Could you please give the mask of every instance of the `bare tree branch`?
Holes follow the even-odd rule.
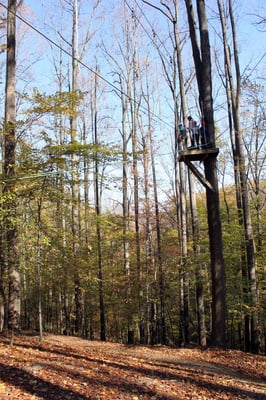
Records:
[[[170,20],[172,21],[172,16],[169,16],[164,10],[157,6],[153,4],[148,1],[144,0],[142,0],[142,2],[158,10]],[[165,5],[165,4],[162,3],[162,5],[166,6]]]

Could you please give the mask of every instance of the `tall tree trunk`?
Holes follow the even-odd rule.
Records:
[[[70,335],[71,331],[70,317],[69,297],[68,285],[69,279],[69,275],[68,264],[66,254],[67,243],[66,242],[66,217],[64,207],[65,179],[64,180],[65,172],[65,165],[63,161],[64,156],[62,150],[65,140],[65,130],[63,124],[63,114],[61,111],[55,122],[58,129],[57,138],[58,136],[59,157],[63,164],[57,166],[58,177],[57,178],[57,187],[62,196],[58,196],[56,205],[57,209],[57,228],[60,233],[61,231],[61,247],[62,247],[60,263],[60,267],[65,279],[61,284],[59,296],[60,310],[60,315],[59,330],[60,334]],[[57,79],[59,97],[62,96],[63,88],[63,73],[62,69],[63,63],[63,54],[62,47],[60,45],[59,58],[57,54],[54,62]],[[62,46],[62,38],[60,38],[60,43]],[[61,19],[63,19],[61,14]]]
[[[149,130],[149,136],[151,157],[152,171],[153,186],[155,209],[156,237],[157,239],[157,257],[158,261],[159,283],[159,298],[160,302],[159,317],[159,339],[161,344],[166,344],[167,339],[166,330],[165,300],[166,295],[165,290],[165,273],[163,264],[162,251],[161,227],[160,222],[159,199],[158,195],[157,182],[157,177],[155,163],[155,159],[153,142],[151,124]]]
[[[180,343],[184,344],[190,340],[189,319],[189,275],[187,265],[187,257],[188,253],[187,244],[187,206],[185,178],[185,166],[178,162],[179,151],[187,147],[187,139],[181,141],[179,129],[179,122],[186,126],[187,111],[186,102],[185,87],[182,62],[182,51],[180,43],[178,24],[179,9],[178,6],[178,0],[173,0],[174,11],[171,11],[167,3],[160,2],[165,9],[156,6],[145,0],[141,1],[160,11],[170,20],[173,26],[174,36],[174,55],[172,64],[173,66],[173,77],[171,77],[159,47],[157,49],[159,53],[167,80],[173,97],[175,110],[175,142],[174,157],[175,163],[174,167],[175,173],[175,183],[176,205],[177,217],[181,251],[180,286]],[[199,303],[203,304],[203,298],[202,283],[200,278],[201,274],[199,272],[196,274],[197,284],[202,289],[197,291],[197,298]],[[200,314],[199,318],[202,329],[199,330],[204,338],[199,341],[204,344],[206,340],[205,321],[205,315]],[[179,88],[181,103],[181,112],[179,116],[178,106],[177,83],[177,72],[178,74]],[[204,306],[198,307],[198,312],[204,312]],[[189,178],[191,182],[195,179],[189,172]],[[197,266],[197,258],[195,253],[195,263]],[[194,191],[190,196],[196,196]],[[198,239],[194,237],[194,243]],[[200,293],[200,299],[198,296]]]
[[[232,1],[229,0],[229,9],[231,25],[233,34],[234,52],[234,58],[236,69],[236,74],[238,82],[237,85],[237,90],[236,107],[233,107],[233,119],[235,128],[236,150],[236,156],[238,159],[240,182],[244,228],[244,232],[246,248],[246,263],[247,267],[248,289],[250,296],[250,305],[251,309],[250,316],[250,350],[258,354],[260,345],[259,340],[259,335],[257,305],[258,294],[257,290],[255,245],[249,204],[248,189],[245,161],[244,149],[243,132],[240,125],[239,111],[241,87],[241,80],[239,64],[237,41],[234,17],[232,7]]]
[[[124,3],[123,10],[123,31],[125,35],[125,43],[118,46],[122,51],[122,65],[119,64],[115,56],[104,46],[104,50],[108,57],[119,71],[117,72],[120,88],[121,112],[121,130],[123,161],[122,171],[123,221],[123,262],[126,281],[125,294],[125,311],[127,322],[127,340],[130,345],[134,342],[134,333],[135,325],[134,321],[135,303],[135,299],[133,289],[136,286],[132,284],[135,276],[130,259],[130,244],[129,240],[130,224],[130,209],[129,186],[129,169],[130,163],[129,159],[130,143],[132,139],[132,124],[133,116],[132,107],[133,109],[132,100],[133,96],[132,91],[133,86],[132,81],[133,77],[132,72],[132,45],[130,25],[130,21],[127,14],[127,7]]]
[[[37,202],[37,213],[36,220],[37,236],[36,241],[37,239],[36,246],[36,280],[38,308],[38,317],[39,339],[39,343],[42,344],[43,342],[43,320],[42,297],[42,278],[41,271],[42,273],[41,262],[41,212],[42,208],[43,196],[45,185],[46,178],[44,178],[40,195],[40,197]]]
[[[226,343],[226,309],[225,286],[225,273],[223,253],[222,230],[220,212],[216,157],[212,156],[204,160],[205,177],[211,183],[213,190],[207,187],[206,192],[208,216],[209,237],[209,241],[211,261],[212,283],[212,344],[224,347]],[[199,24],[200,44],[200,49],[198,44],[196,32],[196,23],[194,15],[192,0],[185,0],[186,4],[193,55],[199,92],[200,104],[202,115],[202,119],[204,119],[210,138],[211,145],[215,146],[215,131],[213,110],[212,89],[211,62],[210,47],[205,5],[205,0],[197,0],[197,11]]]
[[[237,40],[234,17],[231,0],[229,0],[229,10],[230,20],[233,37],[234,60],[236,77],[236,87],[234,87],[230,52],[226,32],[226,23],[222,7],[221,1],[217,0],[219,11],[223,35],[224,54],[225,60],[226,79],[229,85],[229,101],[232,107],[232,116],[235,136],[232,142],[233,146],[233,152],[235,171],[236,194],[237,204],[239,212],[239,224],[243,225],[245,242],[246,260],[243,260],[242,269],[242,273],[244,281],[244,300],[248,302],[250,297],[250,306],[252,311],[245,316],[245,346],[247,351],[259,352],[259,340],[258,317],[256,309],[258,297],[257,288],[256,266],[255,245],[249,203],[247,178],[245,160],[243,134],[240,121],[240,114],[239,110],[241,94],[241,79],[238,52]],[[245,286],[245,279],[247,283]]]
[[[197,305],[198,327],[199,342],[202,347],[206,346],[206,330],[205,321],[204,298],[202,279],[202,269],[199,260],[200,247],[199,244],[199,225],[197,212],[195,184],[195,176],[188,170],[189,190],[191,209],[193,244],[194,257],[196,268],[196,301]],[[186,128],[187,110],[184,78],[183,74],[182,51],[180,44],[178,25],[178,0],[175,0],[175,22],[174,26],[177,61],[181,104],[181,114],[183,117],[183,122],[181,118],[179,120]],[[180,194],[182,214],[182,230],[183,234],[181,238],[183,243],[182,256],[185,261],[188,253],[187,244],[187,203],[185,186],[184,165],[182,164],[179,166],[180,170]],[[189,333],[189,297],[186,302],[185,308],[187,311],[184,316],[185,328],[185,340],[188,342],[190,338]],[[185,277],[186,287],[189,288],[189,276]],[[178,141],[179,145],[178,151],[182,150],[181,146],[185,147],[184,142],[180,147],[180,137]],[[184,269],[188,269],[187,264]]]
[[[78,166],[78,160],[74,148],[73,150],[71,159],[72,181],[72,231],[73,259],[75,275],[74,279],[75,287],[75,332],[80,335],[82,331],[82,321],[83,317],[82,302],[82,294],[79,273],[78,259],[79,239],[79,187],[78,183],[79,179]],[[72,38],[72,76],[71,91],[74,98],[77,94],[78,88],[78,9],[77,0],[73,0],[73,15]],[[73,113],[70,119],[71,140],[71,144],[75,145],[77,141],[77,119],[76,108],[73,104]]]
[[[200,262],[200,243],[199,228],[198,213],[196,201],[196,196],[195,183],[194,176],[189,172],[189,184],[191,211],[192,224],[193,246],[194,257],[196,268],[195,277],[196,275],[196,300],[197,310],[198,332],[198,341],[201,347],[206,347],[207,341],[206,334],[205,311],[204,301],[203,280],[203,268]]]
[[[101,232],[101,226],[100,222],[101,210],[100,191],[99,182],[99,166],[98,143],[97,108],[97,74],[95,74],[95,80],[94,103],[94,123],[93,127],[94,131],[94,144],[96,149],[95,152],[94,174],[95,194],[95,200],[96,222],[97,248],[98,274],[99,303],[100,319],[100,339],[105,342],[106,338],[105,315],[104,294],[103,283],[102,260],[102,255]]]
[[[183,338],[185,343],[189,343],[190,339],[189,314],[189,274],[187,262],[188,251],[187,242],[187,205],[186,190],[185,167],[184,163],[178,163],[179,173],[179,189],[177,186],[176,190],[179,190],[179,197],[180,203],[179,212],[181,255],[181,283],[183,303],[182,306],[182,312]],[[178,9],[178,1],[174,0],[175,8],[175,17],[173,22],[175,43],[175,52],[177,63],[179,87],[181,102],[181,111],[183,118],[183,123],[185,126],[186,112],[186,100],[182,61],[182,53],[178,29],[178,18],[179,14]],[[180,141],[179,123],[181,123],[181,119],[178,115],[178,109],[176,104],[175,121],[175,159],[177,163],[179,152],[185,144]],[[177,102],[177,97],[174,101]]]
[[[136,22],[136,17],[132,13],[133,25],[133,50],[132,61],[133,65],[132,74],[132,83],[133,97],[131,101],[131,110],[132,128],[131,132],[132,150],[132,161],[133,183],[134,205],[134,213],[136,256],[137,281],[138,293],[137,295],[138,299],[139,327],[139,334],[140,340],[142,343],[144,331],[143,299],[142,284],[141,250],[140,243],[139,208],[139,184],[138,161],[137,132],[137,115],[138,111],[137,88],[138,70],[138,66],[136,48],[136,29],[137,31]]]
[[[174,11],[172,12],[166,3],[160,3],[165,7],[166,11],[163,9],[152,4],[149,1],[143,0],[143,2],[160,11],[169,19],[173,27],[174,45],[173,69],[171,77],[169,71],[166,65],[163,56],[159,47],[157,49],[159,53],[170,90],[172,94],[174,103],[174,115],[175,119],[174,138],[175,142],[174,147],[174,163],[175,183],[176,207],[178,226],[179,237],[181,252],[181,259],[179,275],[180,277],[180,343],[184,344],[190,340],[189,325],[189,275],[187,265],[187,233],[186,214],[185,173],[185,169],[184,165],[178,162],[178,154],[185,142],[181,142],[179,131],[179,124],[181,120],[178,107],[177,78],[177,73],[179,80],[179,91],[180,91],[183,120],[186,118],[186,111],[185,92],[181,52],[180,42],[178,30],[178,1],[174,0]]]
[[[165,304],[165,274],[163,265],[162,250],[161,228],[160,219],[159,200],[158,193],[157,178],[155,162],[155,155],[153,138],[152,133],[152,129],[150,97],[150,91],[149,86],[148,79],[146,85],[147,93],[145,97],[148,113],[148,137],[147,144],[149,148],[150,152],[153,189],[154,202],[155,212],[155,227],[156,233],[157,257],[154,262],[158,263],[159,293],[159,326],[158,339],[161,344],[166,344],[167,337],[166,336],[166,327]],[[147,225],[148,233],[150,230],[150,224],[148,220]],[[147,211],[149,215],[149,208]],[[145,154],[145,148],[144,151]]]
[[[128,96],[124,96],[123,83],[121,73],[119,76],[120,80],[121,94],[122,116],[122,129],[121,133],[122,139],[123,165],[122,178],[123,214],[123,258],[124,270],[126,277],[126,296],[127,340],[128,344],[133,344],[134,340],[134,330],[132,324],[132,309],[131,288],[130,277],[131,273],[130,268],[129,242],[128,238],[129,228],[129,208],[128,185],[128,143],[129,139],[127,134],[126,123],[126,118],[128,110],[129,100]],[[128,76],[126,92],[130,92],[130,76]]]
[[[19,263],[16,215],[16,190],[14,178],[16,172],[15,167],[16,159],[15,155],[16,145],[16,95],[15,91],[16,69],[16,4],[16,0],[8,0],[7,28],[7,50],[6,67],[5,110],[4,145],[4,173],[6,181],[3,191],[4,196],[6,194],[9,199],[7,204],[8,210],[5,220],[6,247],[7,251],[5,263],[6,262],[8,266],[9,289],[8,310],[8,327],[13,331],[19,329],[20,325],[20,284]]]
[[[151,206],[150,191],[149,178],[150,180],[149,169],[150,163],[149,161],[150,155],[148,139],[146,130],[141,121],[140,124],[140,129],[142,137],[143,166],[144,178],[144,207],[145,229],[145,235],[144,233],[145,240],[144,244],[145,250],[145,284],[143,285],[145,288],[145,309],[144,313],[145,319],[145,343],[150,344],[151,336],[151,329],[152,323],[150,319],[150,274],[149,274],[152,263],[153,256],[152,252],[151,243]]]
[[[5,256],[6,251],[5,253],[4,242],[5,244],[4,235],[4,227],[1,223],[1,229],[2,233],[0,235],[0,294],[1,298],[0,311],[0,332],[2,332],[2,330],[7,330],[8,328],[8,298],[6,293],[5,282],[6,269]]]

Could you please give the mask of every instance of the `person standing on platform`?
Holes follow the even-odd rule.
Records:
[[[194,147],[199,148],[200,146],[200,131],[199,126],[198,126],[196,121],[193,121],[192,129],[193,135],[193,139]]]
[[[206,125],[204,119],[202,119],[201,122],[200,133],[200,137],[202,148],[208,148],[209,146],[209,137],[208,132],[206,128]]]
[[[181,122],[180,124],[179,122],[179,141],[180,139],[182,149],[186,149],[187,147],[187,134],[186,129]]]
[[[193,135],[193,118],[190,116],[188,116],[188,128],[190,141],[190,145],[192,145],[189,147],[194,147],[195,145]]]

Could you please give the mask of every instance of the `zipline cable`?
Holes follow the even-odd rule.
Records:
[[[35,27],[23,17],[16,13],[10,12],[17,18],[35,32],[49,42],[54,46],[63,52],[92,73],[96,76],[114,89],[116,93],[119,93],[126,97],[131,101],[138,104],[139,103],[126,93],[124,92],[111,82],[109,81],[103,76],[98,72],[89,67],[89,66],[77,58],[73,57],[71,53],[65,49],[48,36]],[[146,108],[140,105],[139,109],[145,114],[149,114],[155,119],[166,125],[172,129],[174,129],[173,125],[168,122],[164,120],[159,116]],[[1,2],[0,1],[0,5],[8,11],[8,7]]]

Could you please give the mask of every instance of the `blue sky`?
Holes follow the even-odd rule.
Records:
[[[237,32],[239,45],[240,55],[242,63],[242,71],[246,66],[247,64],[251,63],[251,68],[255,66],[265,52],[265,42],[266,32],[260,32],[259,28],[256,24],[257,19],[256,15],[266,15],[266,7],[265,0],[237,0],[235,3],[235,7],[240,16],[237,19]],[[59,17],[58,23],[60,24],[60,15],[57,16],[58,9],[56,6],[56,1],[46,0],[48,1],[24,0],[24,4],[32,9],[34,16],[30,17],[36,27],[53,38],[53,31],[49,29],[49,25],[55,22],[57,17]],[[137,9],[137,4],[143,6],[142,7],[143,11],[152,24],[157,15],[157,20],[162,24],[162,17],[148,6],[141,3],[141,0],[137,0],[137,3],[133,0],[127,2]],[[103,9],[111,5],[111,0],[102,0]],[[215,8],[216,0],[209,0],[205,3],[210,7]],[[83,1],[82,3],[90,7],[94,0]],[[217,25],[217,21],[210,20],[210,28],[213,23],[215,28]],[[159,5],[159,0],[153,0],[153,3]],[[123,1],[115,1],[116,4],[123,3]],[[108,14],[105,13],[105,18],[108,18]],[[150,30],[150,27],[146,25],[147,29]],[[179,2],[182,6],[182,1]]]

